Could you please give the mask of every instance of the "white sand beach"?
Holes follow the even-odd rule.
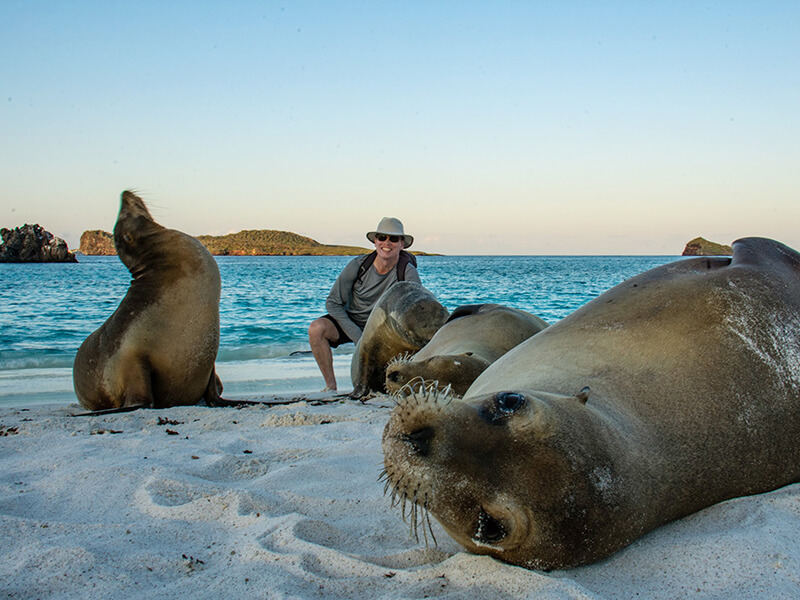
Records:
[[[437,547],[415,540],[377,481],[382,464],[381,433],[392,407],[389,398],[379,398],[363,403],[318,395],[290,405],[219,409],[194,407],[139,411],[100,417],[72,417],[81,409],[75,404],[0,409],[0,598],[364,598],[795,598],[800,596],[800,484],[721,504],[656,530],[604,562],[568,571],[545,573],[527,570],[463,552],[434,521]]]

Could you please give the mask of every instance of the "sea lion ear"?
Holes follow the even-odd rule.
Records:
[[[581,403],[585,405],[588,401],[591,392],[590,387],[586,386],[575,396]]]

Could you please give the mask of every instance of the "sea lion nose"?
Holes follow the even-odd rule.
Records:
[[[427,456],[430,451],[430,445],[431,441],[434,436],[434,431],[433,427],[425,427],[410,433],[401,435],[400,439],[410,446],[415,453],[421,456]]]

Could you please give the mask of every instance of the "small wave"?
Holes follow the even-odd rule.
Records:
[[[0,352],[0,370],[14,370],[48,368],[72,368],[75,356],[74,353],[66,354],[62,353],[42,352],[15,352]]]
[[[269,359],[295,359],[299,357],[310,356],[310,349],[307,343],[294,342],[282,344],[255,345],[236,347],[220,347],[217,356],[217,362],[238,362]],[[73,368],[75,353],[69,353],[46,351],[6,351],[0,353],[0,371],[9,370],[18,370],[60,368]],[[334,350],[334,354],[352,354],[352,347]]]
[[[217,362],[235,362],[255,360],[285,358],[295,358],[299,356],[306,356],[310,354],[310,348],[308,343],[294,342],[289,343],[264,345],[253,345],[237,347],[220,347],[217,356]],[[337,354],[352,354],[352,346],[349,350],[345,349],[333,351]]]

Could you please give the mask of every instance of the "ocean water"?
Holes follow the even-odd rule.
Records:
[[[311,320],[325,313],[324,301],[335,278],[351,257],[217,257],[222,280],[221,339],[216,368],[225,386],[225,397],[252,398],[273,394],[317,392],[324,384],[308,351],[307,328]],[[0,406],[20,406],[44,403],[71,403],[76,401],[72,387],[72,361],[81,342],[111,315],[128,289],[130,274],[116,257],[80,257],[78,264],[0,264]],[[460,256],[422,257],[417,257],[422,282],[450,311],[462,304],[493,302],[529,311],[552,324],[611,287],[645,270],[679,259],[673,256]],[[353,348],[352,344],[335,350],[334,363],[340,390],[350,390],[349,369]]]

